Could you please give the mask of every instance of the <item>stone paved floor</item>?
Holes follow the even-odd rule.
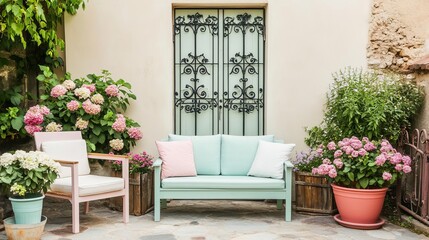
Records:
[[[49,218],[42,239],[47,240],[56,239],[60,240],[77,239],[106,240],[115,239],[162,240],[189,239],[193,240],[228,239],[249,239],[253,240],[290,239],[344,240],[391,239],[412,240],[429,239],[422,235],[418,235],[398,226],[388,223],[378,230],[356,230],[343,227],[336,223],[331,216],[312,216],[294,213],[292,222],[283,221],[285,211],[277,211],[274,203],[269,203],[258,201],[172,201],[167,209],[161,210],[161,222],[152,222],[152,212],[142,216],[130,216],[130,221],[127,225],[122,223],[122,213],[113,211],[99,204],[91,207],[90,213],[86,215],[81,215],[81,234],[71,234],[71,211],[70,206],[60,202],[45,202],[44,214]],[[6,239],[5,233],[0,231],[0,240]]]

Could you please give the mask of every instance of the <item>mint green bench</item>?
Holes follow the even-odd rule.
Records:
[[[274,136],[270,135],[260,136],[235,136],[225,135],[203,136],[190,136],[169,135],[169,141],[191,140],[193,144],[194,157],[197,174],[195,177],[171,177],[161,180],[161,170],[162,160],[158,159],[153,163],[154,171],[154,221],[160,221],[160,215],[161,205],[166,205],[166,199],[235,199],[239,200],[272,199],[277,199],[277,209],[281,210],[283,205],[283,200],[285,203],[285,221],[291,221],[291,203],[292,171],[293,165],[288,161],[284,163],[284,174],[283,179],[266,178],[246,176],[252,164],[259,144],[259,140],[269,141],[274,142]]]

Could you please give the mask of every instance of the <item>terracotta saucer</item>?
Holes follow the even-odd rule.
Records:
[[[336,214],[334,217],[334,220],[341,225],[346,227],[355,229],[368,230],[377,229],[381,227],[385,222],[383,219],[379,218],[376,223],[370,224],[365,224],[349,222],[345,221],[341,219],[340,214]]]

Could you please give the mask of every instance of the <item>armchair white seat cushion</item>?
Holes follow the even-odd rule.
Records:
[[[79,196],[87,196],[91,195],[116,191],[120,190],[124,188],[124,179],[115,177],[109,177],[93,175],[80,175],[79,178],[79,184],[78,188]],[[65,178],[57,178],[51,186],[51,191],[58,192],[67,193],[71,194],[72,190],[72,180],[70,176]]]

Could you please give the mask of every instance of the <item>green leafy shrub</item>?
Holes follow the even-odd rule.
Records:
[[[308,136],[305,140],[306,144],[313,147],[333,141],[338,141],[347,136],[355,136],[361,138],[365,136],[371,139],[381,139],[385,138],[392,142],[396,141],[399,135],[401,127],[410,126],[413,118],[418,112],[423,103],[424,97],[423,89],[412,82],[406,80],[396,75],[381,75],[374,72],[366,72],[356,69],[348,68],[333,74],[333,83],[327,96],[326,110],[324,112],[324,117],[321,125],[307,129]]]
[[[6,139],[14,139],[21,138],[25,136],[25,132],[23,126],[23,121],[24,111],[21,106],[22,101],[24,97],[21,93],[21,87],[17,86],[10,89],[4,90],[0,90],[0,141]]]

